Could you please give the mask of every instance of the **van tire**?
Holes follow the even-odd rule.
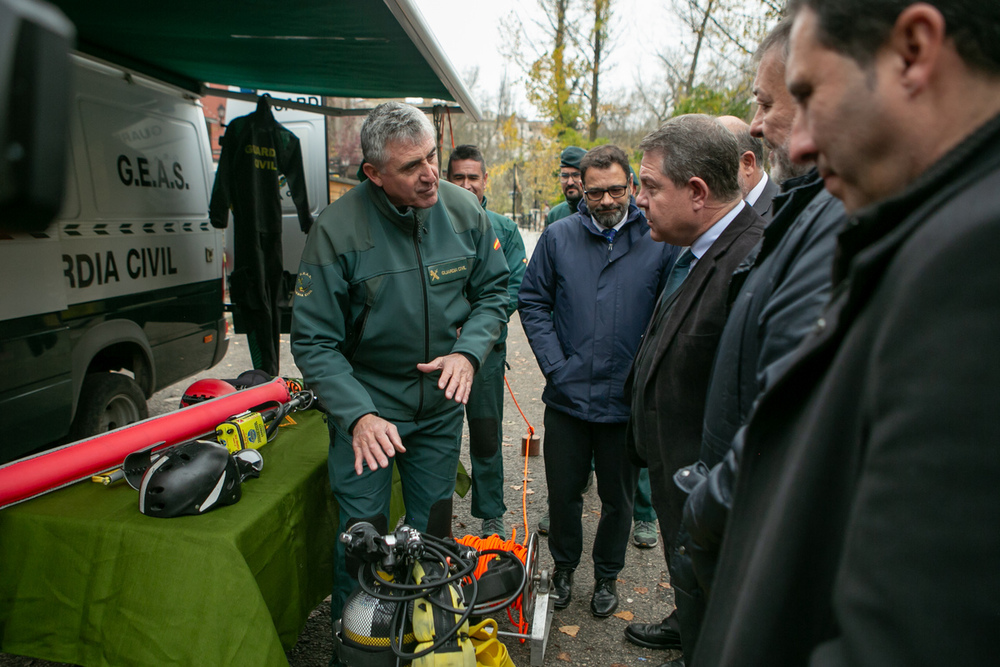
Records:
[[[84,378],[76,413],[70,433],[71,440],[78,440],[100,434],[147,418],[148,414],[146,399],[141,387],[130,377],[120,373],[102,372],[89,374]]]

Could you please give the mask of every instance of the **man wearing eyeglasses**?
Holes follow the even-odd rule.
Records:
[[[554,607],[561,610],[570,604],[573,575],[582,554],[582,492],[590,472],[593,456],[602,511],[593,547],[594,589],[590,607],[596,617],[608,617],[617,607],[616,579],[624,564],[631,525],[633,502],[639,470],[626,457],[625,432],[630,409],[624,398],[624,382],[634,354],[677,252],[675,247],[653,241],[648,224],[632,198],[634,192],[627,155],[619,147],[608,145],[589,150],[580,162],[586,206],[544,229],[522,280],[518,304],[522,325],[545,379],[544,454],[550,510],[549,549],[554,561]]]
[[[559,178],[565,201],[560,203],[551,209],[547,215],[545,223],[546,227],[556,221],[576,213],[580,202],[583,196],[580,167],[580,162],[586,152],[582,148],[575,146],[570,146],[562,151],[560,158],[560,167]]]

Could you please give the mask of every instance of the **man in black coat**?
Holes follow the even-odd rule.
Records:
[[[741,197],[737,176],[739,153],[735,136],[715,119],[701,115],[677,116],[644,138],[639,147],[644,152],[639,175],[643,186],[636,203],[647,211],[652,239],[686,247],[677,260],[651,319],[634,362],[631,380],[631,454],[649,467],[653,503],[665,545],[673,544],[680,522],[684,496],[672,483],[673,471],[698,459],[706,392],[714,354],[725,322],[729,277],[760,238],[765,223]],[[683,624],[683,612],[679,608],[678,619]]]
[[[806,0],[790,4],[795,20],[785,78],[799,108],[791,139],[791,158],[816,161],[829,191],[843,201],[851,217],[839,240],[832,300],[786,369],[761,396],[747,426],[736,439],[740,474],[694,665],[898,665],[987,664],[995,661],[1000,551],[1000,421],[996,414],[1000,365],[1000,269],[1000,43],[994,34],[1000,19],[998,3]]]
[[[728,291],[733,301],[718,348],[707,395],[700,461],[675,473],[675,482],[694,497],[685,504],[685,526],[672,557],[675,576],[670,580],[677,596],[690,601],[691,618],[684,641],[688,654],[696,643],[712,572],[728,513],[733,477],[720,465],[712,470],[712,483],[708,484],[708,471],[725,456],[739,427],[743,424],[760,392],[780,370],[811,328],[829,299],[836,239],[846,220],[842,203],[826,192],[815,168],[806,174],[786,180],[782,185],[784,192],[775,198],[775,216],[766,229],[761,241],[734,274]],[[794,101],[783,85],[791,20],[779,23],[763,41],[754,57],[759,69],[754,84],[755,94],[772,100],[770,104],[758,105],[753,129],[778,151],[786,153],[792,125],[773,119],[794,116]],[[663,624],[635,624],[628,626],[625,637],[642,646],[655,647],[678,641],[672,628]],[[701,582],[696,580],[691,561],[692,548],[698,549]],[[692,546],[689,532],[698,540]],[[780,161],[789,162],[783,154]]]

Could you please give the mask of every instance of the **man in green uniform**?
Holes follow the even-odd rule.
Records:
[[[409,105],[389,101],[371,111],[360,130],[366,180],[324,210],[306,242],[295,292],[291,348],[306,383],[317,392],[329,412],[331,489],[340,507],[340,531],[363,520],[387,532],[394,459],[399,470],[408,525],[437,536],[449,536],[463,420],[462,406],[467,402],[475,371],[484,364],[506,320],[508,267],[486,213],[473,194],[439,179],[433,127],[422,112]],[[348,572],[358,564],[345,562],[342,544],[338,544],[331,612],[336,620],[354,583]]]
[[[580,162],[586,151],[578,146],[570,146],[562,151],[560,158],[560,172],[559,177],[565,200],[551,209],[546,217],[545,226],[577,212],[577,207],[583,196],[581,174],[579,167]]]
[[[504,376],[507,328],[505,324],[493,349],[476,375],[466,408],[466,413],[469,425],[470,455],[472,463],[472,492],[471,509],[473,516],[482,519],[481,534],[484,538],[494,534],[506,537],[503,515],[506,511],[503,488],[502,424],[504,393]],[[489,218],[502,249],[510,272],[507,288],[509,298],[506,313],[508,318],[516,311],[518,291],[527,262],[524,244],[517,226],[512,220],[486,208],[485,189],[488,177],[483,156],[479,149],[472,145],[461,145],[452,150],[448,164],[448,180],[472,192],[480,201]]]

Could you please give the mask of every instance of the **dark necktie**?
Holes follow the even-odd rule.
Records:
[[[675,292],[681,285],[689,273],[692,261],[694,257],[689,247],[685,248],[675,262],[666,284],[663,290],[663,299],[667,298]]]
[[[610,246],[613,243],[617,230],[615,228],[605,229],[601,230],[602,235],[604,236]]]
[[[651,328],[648,334],[652,334],[658,326],[665,304],[669,301],[671,296],[681,285],[689,273],[691,263],[694,257],[689,248],[685,248],[678,257],[673,266],[667,281],[657,301],[651,320]]]

